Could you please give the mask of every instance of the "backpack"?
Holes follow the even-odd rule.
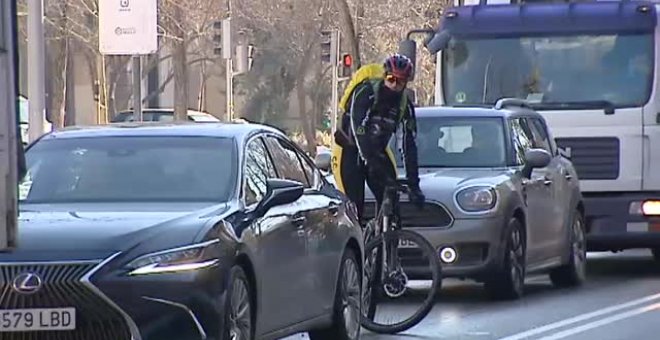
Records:
[[[374,109],[378,101],[379,87],[383,83],[379,81],[384,78],[384,73],[385,73],[383,65],[379,63],[372,63],[360,67],[351,78],[339,102],[339,108],[344,112],[348,112],[350,109],[348,105],[351,95],[356,87],[366,81],[370,81],[375,95],[372,107]],[[401,99],[399,120],[402,118],[407,106],[407,97],[406,92],[404,92]]]

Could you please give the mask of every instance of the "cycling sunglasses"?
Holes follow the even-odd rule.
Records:
[[[389,74],[385,76],[385,80],[390,83],[398,84],[402,84],[403,85],[407,84],[407,80],[402,78],[397,77],[391,74]]]

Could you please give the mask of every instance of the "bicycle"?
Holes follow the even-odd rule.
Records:
[[[402,228],[399,207],[400,193],[410,193],[405,180],[398,179],[395,185],[386,187],[383,201],[374,218],[367,223],[365,229],[365,269],[364,292],[362,304],[363,308],[361,323],[363,327],[375,333],[388,334],[394,334],[402,332],[415,326],[429,314],[433,306],[435,294],[441,280],[441,264],[434,248],[423,236],[416,232]],[[393,325],[385,325],[374,322],[376,303],[384,293],[386,298],[395,299],[404,295],[407,290],[408,277],[405,272],[399,256],[399,247],[401,239],[408,239],[416,243],[419,251],[429,259],[429,267],[428,272],[431,278],[431,286],[428,294],[420,306],[412,316]],[[376,250],[375,259],[372,253]]]

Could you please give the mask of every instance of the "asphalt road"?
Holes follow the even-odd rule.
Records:
[[[600,340],[651,340],[660,339],[660,264],[653,261],[649,252],[635,250],[616,254],[608,253],[590,253],[588,262],[589,280],[581,289],[557,289],[552,286],[547,276],[531,277],[526,285],[526,295],[522,300],[511,302],[493,302],[488,299],[480,285],[469,282],[446,281],[438,303],[428,317],[418,325],[404,333],[390,336],[379,335],[363,330],[362,340],[422,340],[426,339],[525,340],[589,339]],[[286,338],[290,340],[308,339],[305,333]]]

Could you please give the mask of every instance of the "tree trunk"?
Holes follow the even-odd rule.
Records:
[[[53,128],[58,129],[64,127],[64,113],[65,93],[67,70],[67,51],[68,45],[66,37],[68,33],[67,16],[67,0],[55,5],[53,16],[54,26],[49,25],[45,27],[49,35],[55,34],[60,37],[47,42],[47,47],[50,51],[46,52],[46,58],[47,66],[50,70],[49,75],[46,80],[48,82],[48,101],[46,105],[51,117]]]
[[[303,54],[302,60],[298,70],[296,82],[297,95],[299,110],[299,114],[301,121],[302,130],[306,140],[307,150],[310,154],[314,155],[316,150],[316,138],[314,121],[307,110],[307,95],[305,83],[305,80],[309,66],[310,55],[313,50],[311,44]]]
[[[107,124],[109,119],[108,115],[107,106],[107,81],[105,71],[105,60],[104,56],[97,52],[96,57],[96,69],[98,82],[99,92],[99,98],[98,121],[97,119],[98,124]]]

